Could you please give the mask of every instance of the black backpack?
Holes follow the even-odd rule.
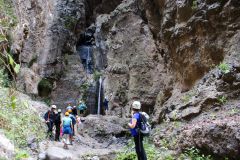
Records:
[[[149,136],[150,135],[151,127],[149,123],[147,118],[141,113],[139,113],[140,118],[140,122],[139,131],[141,134],[145,136]]]

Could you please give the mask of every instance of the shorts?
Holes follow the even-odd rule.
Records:
[[[68,127],[63,127],[63,134],[70,134],[71,135],[72,134],[72,130],[70,126],[66,126]]]

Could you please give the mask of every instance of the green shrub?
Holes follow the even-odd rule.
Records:
[[[121,153],[117,155],[117,159],[115,160],[137,160],[137,157],[135,152],[133,150],[132,152],[126,153]]]
[[[66,29],[70,30],[74,30],[77,24],[78,20],[78,19],[72,16],[65,16],[63,17],[64,21],[64,25]]]
[[[218,103],[225,104],[227,102],[227,98],[224,96],[220,96],[216,99],[220,102]]]
[[[131,140],[121,153],[118,154],[116,160],[137,160],[137,158],[134,147],[135,147],[134,144],[133,140]],[[159,151],[150,141],[146,139],[145,141],[144,139],[144,148],[147,155],[148,160],[154,160],[161,156]]]
[[[230,66],[224,62],[220,63],[221,64],[217,67],[219,68],[221,72],[225,74],[230,72]]]
[[[87,100],[88,96],[88,92],[90,85],[90,84],[86,82],[84,83],[80,86],[80,90],[82,94],[81,101],[82,99],[85,103]]]
[[[102,75],[102,73],[96,70],[95,70],[93,74],[93,77],[96,82]]]
[[[18,99],[14,92],[15,91],[10,91],[10,89],[1,89],[0,108],[0,128],[2,128],[7,137],[14,142],[14,143],[17,147],[22,148],[27,147],[27,137],[32,136],[36,137],[36,140],[39,141],[44,138],[45,132],[45,127],[42,122],[37,112],[31,109],[28,103],[25,99],[25,101]]]
[[[51,92],[53,88],[53,86],[52,82],[47,79],[43,79],[39,82],[38,87],[38,91],[39,95],[43,97],[47,97]]]
[[[192,8],[194,10],[198,9],[197,8],[197,0],[193,0],[192,5],[191,9]]]
[[[20,150],[16,152],[15,160],[21,160],[25,158],[29,158],[29,153],[28,155],[27,151],[24,150]]]
[[[195,91],[191,91],[187,93],[186,93],[181,99],[183,103],[188,103],[191,99],[193,97],[197,94]]]
[[[9,80],[8,76],[4,71],[3,69],[0,69],[0,86],[4,87],[8,87],[9,85]]]
[[[211,155],[207,155],[207,156],[203,154],[201,154],[199,149],[193,147],[191,148],[187,148],[183,154],[181,154],[179,159],[182,160],[187,160],[185,159],[194,160],[213,160],[212,156]]]

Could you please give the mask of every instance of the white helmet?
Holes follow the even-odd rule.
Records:
[[[56,105],[51,105],[52,110],[53,109],[56,109],[57,108]]]
[[[140,110],[141,108],[141,103],[138,101],[134,101],[132,104],[132,108],[135,109]]]

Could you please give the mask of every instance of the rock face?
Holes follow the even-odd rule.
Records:
[[[233,109],[232,104],[236,104],[239,99],[240,89],[240,58],[239,54],[240,46],[240,0],[223,0],[219,1],[213,0],[157,0],[153,1],[143,0],[115,0],[111,1],[73,0],[64,1],[56,0],[50,2],[40,1],[33,2],[27,1],[14,1],[19,17],[20,22],[15,33],[14,44],[12,48],[22,63],[23,68],[19,76],[19,85],[29,94],[39,94],[38,84],[45,78],[51,83],[44,84],[53,90],[51,98],[55,104],[62,105],[67,101],[76,100],[80,94],[79,86],[93,79],[86,75],[80,59],[75,50],[76,43],[82,40],[80,34],[86,27],[94,33],[95,38],[91,43],[94,53],[94,64],[96,68],[100,69],[102,74],[104,95],[110,99],[109,107],[111,115],[117,115],[121,117],[129,116],[130,105],[133,100],[140,100],[142,104],[142,109],[149,113],[153,113],[153,122],[157,124],[161,122],[164,127],[166,122],[178,121],[186,125],[197,124],[191,128],[181,127],[176,133],[179,143],[176,148],[183,150],[185,147],[193,146],[221,157],[226,155],[234,159],[239,159],[240,154],[237,148],[239,148],[237,126],[238,114],[232,117],[228,114]],[[204,117],[211,120],[211,114],[215,115],[216,121],[205,121]],[[88,132],[93,135],[100,126],[96,125],[93,131]],[[103,119],[104,123],[103,127],[106,132],[107,121]],[[232,123],[227,125],[229,117]],[[114,127],[112,132],[119,132]],[[96,121],[96,119],[90,117],[91,120]],[[186,136],[186,142],[182,141]],[[92,121],[86,120],[88,124]]]
[[[106,76],[104,82],[105,95],[111,98],[110,109],[119,114],[120,115],[126,115],[129,111],[128,107],[123,112],[121,107],[129,106],[129,102],[135,99],[140,99],[142,103],[142,108],[146,111],[151,112],[153,108],[157,94],[162,86],[163,85],[159,83],[164,81],[161,76],[165,74],[161,69],[163,68],[163,60],[159,54],[158,56],[158,50],[149,27],[137,13],[137,3],[134,1],[126,1],[118,6],[111,14],[99,16],[96,22],[96,40],[100,45],[99,46],[103,51],[103,55],[105,55],[107,60]]]
[[[36,89],[41,78],[48,78],[52,80],[56,80],[62,75],[64,59],[64,54],[75,53],[75,45],[81,31],[83,30],[85,22],[85,15],[84,4],[82,0],[72,1],[61,1],[55,0],[50,2],[42,0],[34,1],[26,0],[28,1],[13,1],[19,21],[19,23],[14,33],[14,43],[12,49],[19,58],[23,68],[27,68],[21,72],[21,76],[24,77],[19,79],[19,84],[27,93],[34,94],[38,94]],[[31,80],[31,76],[38,78]]]
[[[185,126],[184,130],[181,134],[181,140],[179,144],[183,148],[190,147],[194,145],[198,148],[202,149],[206,152],[213,153],[217,155],[219,155],[223,157],[230,157],[234,159],[238,159],[240,154],[239,151],[240,142],[239,139],[239,115],[235,115],[227,118],[218,119],[214,120],[205,120]]]

